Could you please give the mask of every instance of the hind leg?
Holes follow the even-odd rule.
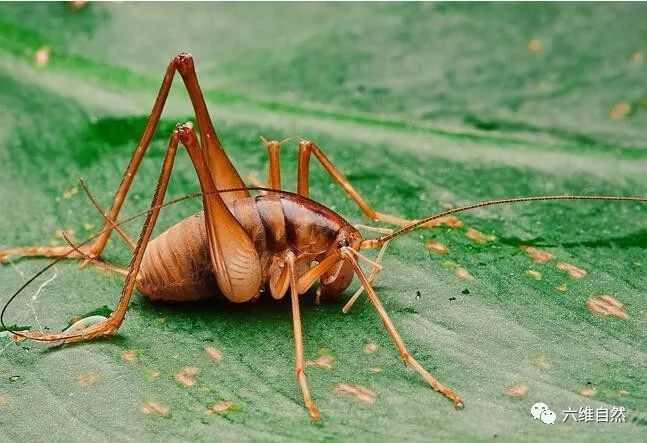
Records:
[[[54,334],[46,334],[38,332],[14,332],[15,335],[21,338],[52,342],[70,342],[87,340],[116,331],[122,323],[135,286],[145,251],[151,236],[158,217],[170,177],[181,132],[191,130],[189,125],[179,125],[171,135],[158,182],[153,198],[130,264],[120,298],[117,307],[107,319],[100,318],[94,318],[94,322],[86,327],[77,327],[78,322],[65,332]]]
[[[191,54],[182,53],[172,59],[167,68],[147,123],[122,178],[110,209],[106,214],[101,233],[90,245],[80,247],[81,251],[91,257],[99,257],[110,238],[120,211],[141,162],[149,146],[165,105],[176,71],[181,75],[193,106],[199,128],[207,166],[218,189],[244,188],[244,183],[224,151],[213,127],[196,74]],[[73,258],[83,258],[73,248],[66,246],[28,246],[8,249],[0,252],[0,262],[14,256],[42,256],[56,258],[66,257]],[[226,203],[249,195],[246,190],[222,194]]]

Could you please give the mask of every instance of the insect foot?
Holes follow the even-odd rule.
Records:
[[[86,330],[90,327],[100,323],[108,320],[105,316],[96,315],[83,318],[75,322],[69,327],[62,332],[70,335],[81,333]]]
[[[56,343],[68,343],[93,339],[101,335],[108,335],[115,331],[119,325],[113,319],[97,315],[85,318],[78,321],[61,333],[57,334],[47,334],[40,332],[22,331],[13,333],[21,339],[31,339],[41,341]]]

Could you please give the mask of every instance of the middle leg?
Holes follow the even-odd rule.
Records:
[[[377,211],[363,199],[348,180],[334,165],[314,142],[307,140],[303,140],[299,143],[298,158],[298,176],[297,193],[309,198],[309,166],[311,154],[318,160],[326,171],[331,177],[359,207],[363,213],[373,221],[380,221],[400,226],[405,226],[415,221],[392,215],[381,213]]]

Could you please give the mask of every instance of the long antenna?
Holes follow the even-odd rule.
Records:
[[[602,196],[587,196],[554,195],[550,196],[541,196],[512,198],[479,202],[461,207],[446,210],[416,221],[397,230],[387,235],[373,239],[363,240],[361,248],[373,248],[381,245],[385,242],[418,227],[436,219],[460,212],[489,206],[536,201],[563,200],[582,200],[605,201],[622,201],[647,202],[647,197]]]

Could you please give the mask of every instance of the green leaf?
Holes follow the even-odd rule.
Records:
[[[0,251],[14,246],[64,244],[56,231],[69,230],[80,240],[94,233],[103,222],[77,184],[84,176],[97,200],[107,208],[142,130],[168,60],[180,51],[192,51],[217,132],[241,175],[265,176],[267,153],[257,137],[303,136],[315,140],[366,199],[380,211],[416,219],[451,206],[492,198],[547,194],[645,195],[647,191],[645,7],[626,4],[161,4],[89,4],[78,11],[57,3],[0,4]],[[308,384],[325,420],[318,427],[310,424],[294,374],[290,300],[239,306],[220,303],[162,304],[135,295],[122,328],[113,336],[81,344],[55,347],[0,338],[0,440],[13,441],[179,440],[481,441],[638,440],[645,433],[647,338],[646,282],[647,206],[627,203],[556,202],[497,207],[460,214],[461,226],[418,230],[391,242],[375,288],[413,355],[435,376],[462,396],[466,409],[457,411],[402,362],[370,305],[360,300],[347,316],[340,313],[342,302],[315,306],[312,294],[304,297],[302,313]],[[7,310],[6,324],[32,324],[32,330],[61,330],[77,313],[115,307],[124,280],[90,266],[83,270],[74,262],[61,262],[32,284]],[[177,78],[165,114],[123,209],[124,216],[146,208],[153,193],[167,139],[175,124],[193,118],[186,94]],[[311,167],[311,196],[355,223],[370,223],[319,166]],[[14,259],[0,265],[0,292],[3,302],[48,260]],[[629,423],[562,423],[562,410],[584,407],[626,407]],[[199,190],[192,164],[181,149],[166,200]],[[195,199],[163,210],[155,233],[201,209]],[[285,188],[296,189],[296,152],[294,142],[283,147],[281,164]],[[114,234],[104,258],[127,267],[130,250]],[[550,427],[532,418],[529,408],[540,401],[557,412],[558,421]],[[338,384],[361,385],[375,394],[375,402],[361,403]],[[554,257],[537,264],[522,244]],[[206,411],[222,401],[234,406],[220,414]],[[135,238],[141,227],[141,218],[125,228]],[[176,380],[183,374],[193,373],[191,387]],[[623,304],[600,316],[613,300]],[[432,239],[442,245],[430,250],[424,245]]]

